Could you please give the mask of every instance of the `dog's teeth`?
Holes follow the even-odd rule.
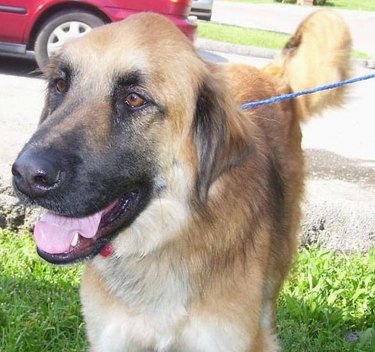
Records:
[[[76,233],[73,238],[72,243],[71,241],[71,246],[74,247],[78,244],[79,239],[79,235],[80,234]]]

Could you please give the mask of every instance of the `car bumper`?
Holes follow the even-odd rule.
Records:
[[[200,19],[210,19],[212,14],[212,13],[211,9],[203,9],[199,8],[199,9],[192,8],[190,12],[190,15],[195,16]]]

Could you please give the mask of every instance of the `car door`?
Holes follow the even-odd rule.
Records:
[[[29,8],[33,1],[34,0],[0,0],[0,42],[19,44],[24,44],[24,31],[27,24],[29,13]]]

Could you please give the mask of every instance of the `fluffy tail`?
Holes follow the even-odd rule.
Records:
[[[308,17],[301,23],[296,32],[287,43],[279,60],[267,67],[267,71],[281,78],[283,78],[292,91],[298,91],[306,89],[310,89],[322,85],[348,79],[350,75],[351,38],[349,30],[347,26],[340,16],[333,12],[328,10],[321,10],[315,12]],[[306,118],[313,114],[321,112],[325,108],[339,105],[343,100],[345,93],[345,87],[304,96],[297,99],[303,118]]]

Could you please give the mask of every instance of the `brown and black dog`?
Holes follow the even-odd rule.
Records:
[[[39,127],[20,154],[13,167],[15,189],[23,201],[40,205],[48,210],[35,227],[34,235],[40,256],[52,263],[69,263],[88,258],[80,292],[91,351],[100,352],[132,351],[221,352],[278,351],[278,345],[275,333],[275,302],[292,262],[296,248],[304,174],[300,122],[327,107],[339,104],[343,95],[343,90],[330,91],[245,111],[240,110],[241,104],[347,78],[349,74],[350,36],[347,27],[334,13],[320,11],[308,17],[290,40],[278,61],[260,70],[243,64],[215,65],[203,61],[183,34],[163,17],[151,14],[136,15],[122,22],[105,26],[67,44],[48,70],[48,92]]]

